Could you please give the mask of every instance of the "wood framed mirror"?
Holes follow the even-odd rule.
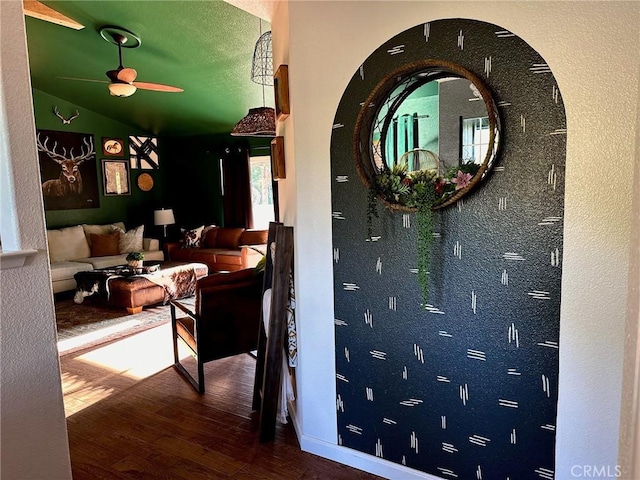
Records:
[[[500,120],[495,102],[489,90],[478,76],[458,65],[447,61],[430,59],[407,64],[393,71],[378,83],[362,106],[357,118],[354,133],[354,156],[359,173],[366,186],[390,208],[408,211],[413,211],[428,206],[435,210],[451,205],[478,186],[491,170],[497,157],[500,145]]]

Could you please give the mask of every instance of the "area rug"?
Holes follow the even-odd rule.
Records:
[[[61,356],[102,345],[170,322],[170,307],[161,305],[149,307],[145,307],[141,313],[131,315],[127,313],[125,309],[108,306],[98,298],[88,298],[81,304],[75,304],[72,298],[56,299],[55,303],[58,340],[58,349]],[[188,305],[194,305],[194,296],[180,301]]]

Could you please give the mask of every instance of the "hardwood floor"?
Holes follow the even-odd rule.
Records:
[[[292,424],[278,425],[275,442],[262,445],[257,440],[257,420],[251,412],[251,401],[255,360],[246,354],[210,363],[205,367],[207,393],[200,397],[173,368],[170,326],[164,325],[87,352],[68,355],[61,358],[62,378],[74,480],[119,479],[174,479],[203,480],[230,479],[239,480],[276,479],[325,480],[329,479],[360,480],[382,478],[300,451]]]

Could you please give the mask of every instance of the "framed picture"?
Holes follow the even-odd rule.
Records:
[[[278,136],[272,140],[271,145],[271,160],[272,176],[273,180],[278,180],[286,178],[285,164],[284,149],[284,137]]]
[[[124,148],[124,140],[117,138],[112,138],[102,137],[102,152],[104,156],[117,157],[121,157],[125,155]]]
[[[288,78],[288,65],[280,65],[274,76],[274,82],[275,104],[276,116],[279,121],[286,119],[290,113],[289,91]]]
[[[125,160],[106,160],[102,160],[104,194],[105,196],[128,195],[131,193],[130,184],[129,161]]]
[[[94,140],[94,136],[90,134],[75,133],[46,130],[37,130],[37,144],[45,210],[61,210],[95,208],[99,208],[100,204],[97,164]]]
[[[141,136],[129,136],[129,142],[130,160],[132,169],[159,169],[158,146],[158,141],[157,137]]]

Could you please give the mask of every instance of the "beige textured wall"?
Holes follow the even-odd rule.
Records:
[[[519,35],[547,60],[559,85],[567,111],[568,133],[560,361],[559,411],[557,426],[557,478],[570,478],[573,465],[602,465],[616,468],[621,421],[628,421],[629,405],[620,408],[623,388],[623,361],[632,219],[633,173],[635,164],[638,90],[640,4],[633,2],[442,2],[296,1],[289,3],[289,52],[293,148],[287,151],[287,165],[295,163],[294,175],[288,176],[284,207],[295,204],[297,315],[299,322],[298,414],[303,447],[380,472],[385,471],[378,459],[354,459],[352,453],[331,445],[336,443],[335,414],[334,328],[333,321],[329,146],[333,119],[340,98],[352,74],[369,54],[392,36],[415,25],[435,19],[463,17],[494,23]],[[631,332],[637,331],[637,319],[631,319]],[[637,287],[638,278],[629,281]]]
[[[11,181],[2,183],[0,214],[5,249],[35,249],[39,252],[22,268],[0,270],[1,386],[0,392],[1,478],[9,480],[71,479],[71,474],[57,352],[54,309],[50,283],[44,220],[35,137],[35,132],[22,9],[22,2],[13,0],[2,0],[0,6],[0,100],[3,111],[0,117],[0,167],[0,172]]]

